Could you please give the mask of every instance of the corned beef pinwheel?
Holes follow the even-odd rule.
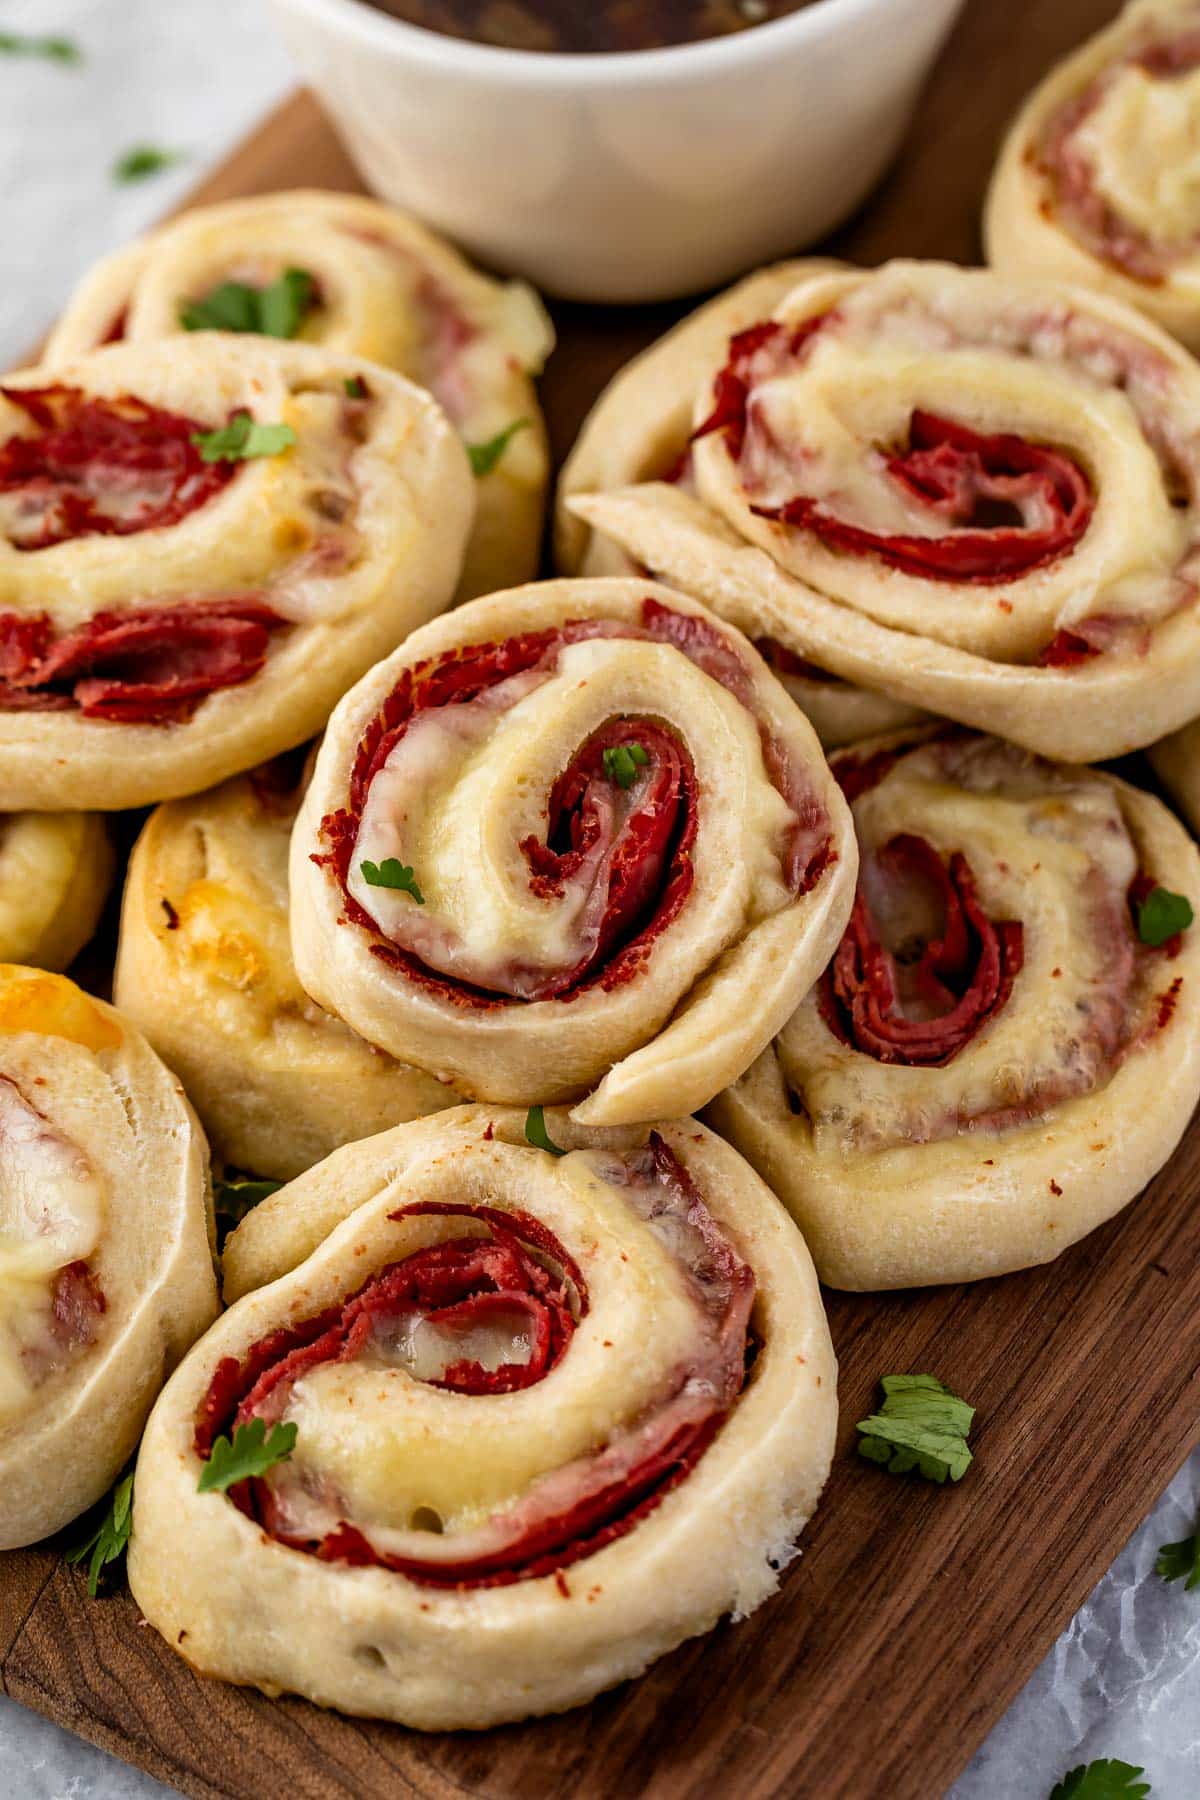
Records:
[[[1133,0],[1113,24],[1052,70],[1027,101],[1009,133],[994,175],[984,218],[989,261],[1004,274],[1053,277],[1096,288],[1142,310],[1194,350],[1200,350],[1200,184],[1196,178],[1197,120],[1200,115],[1200,0]]]
[[[525,1114],[465,1106],[344,1148],[254,1211],[226,1246],[226,1295],[235,1302],[169,1382],[149,1422],[136,1473],[129,1583],[143,1614],[198,1671],[425,1729],[480,1727],[575,1706],[733,1612],[743,1616],[770,1595],[826,1479],[836,1426],[836,1367],[812,1264],[799,1233],[746,1163],[695,1121],[589,1134],[558,1114],[539,1120],[544,1148],[528,1142]]]
[[[288,935],[287,845],[302,791],[300,757],[281,758],[214,790],[160,807],[146,823],[131,857],[125,886],[115,980],[115,1000],[183,1080],[217,1154],[237,1169],[288,1181],[343,1143],[455,1103],[456,1097],[431,1076],[391,1060],[309,999],[296,978]]]
[[[822,1279],[838,1288],[875,1289],[972,1280],[1047,1261],[1127,1204],[1173,1152],[1200,1094],[1200,928],[1187,923],[1200,897],[1200,855],[1162,803],[1108,774],[1048,763],[1010,745],[951,727],[872,742],[835,757],[835,772],[853,806],[862,859],[859,888],[849,927],[825,975],[766,1053],[711,1108],[712,1119],[769,1181],[802,1225]]]
[[[845,677],[1068,761],[1089,761],[1145,745],[1200,712],[1200,433],[1200,367],[1172,340],[1129,308],[1079,289],[1010,284],[990,273],[938,264],[893,263],[874,273],[836,272],[802,282],[769,317],[735,336],[698,398],[691,458],[698,498],[662,481],[574,500],[571,507],[656,572],[738,622]]]
[[[807,722],[742,636],[692,601],[645,580],[599,578],[544,583],[471,603],[420,631],[349,693],[329,724],[293,836],[290,876],[293,955],[303,987],[370,1041],[476,1097],[516,1105],[584,1099],[574,1116],[586,1124],[621,1124],[686,1114],[711,1098],[764,1048],[820,972],[840,935],[852,900],[856,856],[848,812]]]
[[[557,562],[564,575],[643,573],[615,543],[592,531],[566,504],[576,495],[610,491],[636,482],[669,481],[687,492],[691,487],[689,445],[697,384],[703,372],[721,359],[730,337],[763,319],[802,280],[839,266],[811,258],[763,268],[697,310],[624,368],[611,381],[588,414],[559,481],[555,527]],[[905,726],[921,716],[916,710],[875,691],[846,684],[774,638],[759,637],[755,646],[808,717],[826,748]],[[724,608],[724,615],[754,639],[755,613]]]
[[[0,963],[21,963],[52,970],[64,970],[91,938],[104,907],[114,871],[114,854],[104,819],[98,814],[60,812],[0,814]]]
[[[432,392],[474,455],[477,466],[477,511],[458,590],[463,599],[531,578],[537,567],[548,466],[545,431],[533,381],[553,345],[553,329],[535,293],[521,281],[498,282],[475,271],[450,245],[402,212],[371,198],[313,190],[261,195],[194,210],[98,264],[83,281],[50,339],[44,360],[55,363],[116,339],[142,344],[183,331],[209,328],[300,340],[398,371]]]
[[[131,807],[197,790],[312,736],[343,692],[412,628],[450,603],[471,518],[473,486],[466,456],[442,413],[428,396],[401,377],[319,347],[206,334],[192,340],[112,346],[73,363],[22,372],[0,382],[0,808]]]
[[[1149,759],[1156,773],[1177,807],[1190,824],[1194,835],[1200,836],[1200,721],[1195,721],[1151,748]]]
[[[55,1532],[102,1496],[134,1449],[165,1374],[217,1314],[205,1139],[178,1083],[128,1021],[60,975],[0,964],[0,1495],[0,1550],[27,1544]]]

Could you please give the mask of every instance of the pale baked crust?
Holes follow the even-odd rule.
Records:
[[[1172,799],[1191,827],[1194,835],[1200,834],[1200,722],[1193,722],[1152,747],[1148,753],[1150,763]]]
[[[292,940],[297,972],[307,991],[369,1040],[472,1095],[513,1105],[583,1099],[574,1116],[590,1125],[686,1114],[708,1099],[764,1046],[824,965],[848,915],[856,856],[847,812],[809,725],[738,633],[683,596],[645,581],[599,578],[542,583],[470,604],[421,631],[359,684],[331,719],[293,836],[290,874]],[[615,717],[654,715],[684,743],[696,769],[698,834],[690,858],[694,879],[680,911],[651,943],[635,974],[608,990],[597,981],[562,998],[527,998],[481,1007],[463,1004],[388,964],[386,940],[349,921],[321,821],[347,807],[359,743],[407,670],[470,644],[494,643],[574,621],[606,620],[632,628],[633,637],[598,637],[565,651],[561,668],[517,709],[494,715],[484,703],[442,709],[451,724],[484,734],[459,775],[458,750],[449,742],[411,803],[421,814],[396,840],[433,902],[416,913],[404,895],[393,918],[401,928],[440,927],[452,905],[458,933],[473,937],[484,957],[535,956],[556,938],[564,913],[554,898],[537,895],[522,845],[546,834],[550,791],[582,744]],[[802,892],[784,887],[777,851],[790,814],[764,768],[760,727],[782,751],[815,805],[826,856]],[[695,620],[733,657],[757,714],[677,649],[636,636],[647,604]],[[352,868],[381,859],[354,818]],[[420,848],[409,849],[409,832],[424,832]],[[463,977],[495,991],[494,980]]]
[[[1200,932],[1185,931],[1177,949],[1151,951],[1138,945],[1126,889],[1139,871],[1173,892],[1200,898],[1200,854],[1158,800],[1103,772],[1045,765],[995,741],[961,735],[945,754],[916,746],[855,805],[864,851],[895,833],[916,832],[944,855],[965,853],[987,916],[1018,920],[1023,930],[1023,962],[1006,1003],[944,1067],[889,1065],[836,1037],[813,994],[767,1052],[711,1106],[708,1116],[774,1187],[804,1231],[823,1281],[835,1287],[870,1290],[973,1280],[1048,1261],[1125,1206],[1173,1153],[1200,1095]],[[907,746],[894,738],[854,748],[856,757]],[[1115,986],[1130,954],[1136,976]],[[1108,978],[1123,1010],[1114,1024]],[[966,786],[953,770],[976,771]]]
[[[344,428],[345,381],[361,371],[358,360],[313,346],[201,333],[169,342],[114,346],[54,369],[52,379],[99,397],[138,396],[149,403],[217,426],[242,407],[261,422],[291,424],[297,441],[282,453],[242,463],[222,490],[177,523],[124,536],[91,534],[27,551],[0,540],[0,611],[48,616],[57,631],[66,632],[100,614],[250,594],[282,615],[288,628],[275,633],[260,674],[207,695],[187,721],[155,725],[85,717],[76,711],[0,712],[0,808],[133,807],[200,789],[313,736],[343,692],[412,628],[442,609],[453,594],[473,504],[473,482],[460,444],[432,399],[398,375],[373,370],[358,443]],[[346,483],[350,512],[336,525],[316,509],[331,477]],[[7,377],[8,390],[36,387],[51,377],[42,369]],[[18,408],[0,400],[0,430],[18,429]],[[324,565],[325,545],[341,560]]]
[[[106,342],[118,325],[127,341],[143,344],[180,331],[179,308],[231,278],[263,285],[288,267],[301,267],[315,278],[321,301],[298,335],[340,356],[364,358],[405,375],[434,393],[467,444],[484,444],[519,419],[529,422],[512,440],[494,471],[478,479],[476,516],[457,593],[464,599],[531,578],[537,568],[549,464],[545,430],[534,383],[553,344],[553,329],[534,291],[521,281],[496,282],[473,269],[451,246],[411,217],[374,199],[316,190],[295,190],[195,209],[96,265],[78,287],[47,344],[44,361],[61,363]]]
[[[656,1128],[693,1178],[717,1224],[756,1276],[754,1369],[716,1436],[689,1474],[625,1535],[560,1572],[483,1590],[434,1589],[381,1567],[349,1567],[281,1546],[219,1494],[198,1495],[194,1418],[220,1357],[239,1355],[266,1332],[351,1291],[395,1254],[402,1229],[386,1217],[410,1200],[470,1199],[534,1213],[577,1259],[589,1286],[590,1310],[558,1367],[528,1394],[461,1400],[476,1418],[497,1407],[514,1420],[529,1413],[506,1402],[538,1398],[539,1412],[576,1392],[619,1409],[623,1382],[652,1371],[655,1345],[622,1378],[603,1358],[625,1359],[623,1299],[635,1292],[661,1247],[582,1156],[554,1159],[523,1142],[524,1115],[465,1107],[346,1148],[252,1213],[227,1248],[227,1289],[242,1296],[181,1367],[160,1400],[145,1435],[137,1473],[129,1574],[134,1599],[165,1640],[201,1672],[424,1729],[475,1728],[571,1707],[631,1675],[729,1610],[741,1617],[768,1597],[826,1478],[834,1443],[836,1367],[812,1265],[801,1239],[767,1190],[729,1148],[692,1121]],[[584,1132],[552,1113],[546,1125],[563,1147],[619,1150],[646,1142],[646,1131]],[[618,1249],[627,1230],[631,1256],[622,1266]]]
[[[271,1179],[289,1180],[341,1145],[455,1103],[457,1098],[429,1075],[391,1060],[309,999],[295,975],[288,935],[287,890],[288,842],[301,791],[273,787],[269,768],[262,779],[239,777],[201,796],[160,807],[146,823],[131,855],[124,893],[114,989],[118,1006],[143,1029],[156,1050],[183,1081],[218,1155],[231,1165]]]
[[[631,559],[613,542],[593,532],[568,504],[576,495],[608,491],[662,478],[686,453],[692,428],[697,388],[710,368],[721,361],[732,335],[770,314],[798,282],[840,267],[834,261],[801,258],[759,270],[699,308],[619,371],[591,408],[562,471],[556,497],[555,542],[558,567],[565,575],[625,575],[637,572]],[[867,688],[777,669],[777,677],[809,718],[826,749],[907,726],[923,716],[921,711]],[[724,615],[754,638],[752,615]]]
[[[5,1288],[0,1367],[11,1378],[0,1417],[0,1549],[19,1546],[52,1534],[102,1496],[132,1452],[165,1374],[219,1311],[213,1265],[212,1210],[205,1139],[181,1088],[130,1022],[59,975],[0,965],[0,1067],[10,1132],[40,1119],[33,1147],[14,1135],[5,1146],[5,1216],[0,1223],[0,1286]],[[61,1181],[43,1179],[46,1156],[87,1201],[83,1215],[66,1211],[50,1232],[65,1232],[64,1260],[86,1262],[104,1300],[91,1325],[92,1340],[69,1345],[26,1390],[30,1353],[45,1346],[48,1299],[42,1289],[56,1268],[53,1254],[32,1290],[16,1288],[21,1250],[40,1247],[65,1191]],[[17,1173],[28,1154],[41,1226],[21,1210]]]
[[[1193,204],[1187,197],[1187,160],[1191,156],[1188,117],[1195,106],[1196,75],[1164,81],[1128,66],[1126,58],[1144,45],[1194,37],[1200,30],[1200,9],[1193,0],[1132,0],[1113,23],[1053,68],[1028,98],[1009,130],[991,181],[983,220],[987,260],[1004,275],[1062,280],[1084,285],[1138,308],[1193,350],[1200,348],[1200,241],[1156,245],[1153,232],[1190,219]],[[1083,153],[1114,228],[1135,233],[1142,253],[1128,269],[1064,211],[1054,177],[1041,158],[1048,133],[1082,103],[1090,116],[1081,121],[1089,140]],[[1137,218],[1123,216],[1123,205],[1136,207]]]
[[[16,813],[0,819],[0,963],[21,963],[56,971],[64,970],[93,935],[112,882],[115,859],[107,827],[99,814],[65,813]]]
[[[844,459],[846,476],[871,504],[898,505],[895,489],[884,493],[870,441],[906,430],[910,409],[939,410],[980,433],[1020,432],[1071,453],[1094,487],[1094,508],[1074,548],[1020,577],[974,584],[905,573],[874,556],[828,548],[809,532],[755,513],[720,430],[699,440],[694,451],[699,499],[658,482],[572,500],[572,509],[671,581],[760,636],[776,636],[849,681],[876,684],[895,697],[1068,761],[1093,761],[1149,744],[1200,711],[1200,628],[1192,595],[1200,522],[1200,489],[1191,421],[1200,403],[1200,369],[1180,347],[1145,319],[1103,296],[1065,288],[1006,283],[988,272],[897,262],[877,272],[820,276],[796,288],[773,316],[790,333],[819,317],[833,316],[832,348],[818,331],[811,357],[776,385],[779,405],[832,456]],[[1092,631],[1096,635],[1075,666],[1054,666],[1055,639]],[[848,409],[838,431],[823,435],[821,409]],[[856,463],[846,447],[861,429],[867,435]],[[900,339],[872,333],[885,320]]]

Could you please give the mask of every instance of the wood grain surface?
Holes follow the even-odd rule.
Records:
[[[829,1312],[841,1368],[842,1430],[830,1486],[778,1597],[737,1628],[724,1627],[657,1664],[646,1677],[562,1718],[478,1734],[422,1735],[325,1714],[299,1700],[273,1701],[195,1677],[140,1620],[127,1592],[91,1603],[80,1578],[45,1550],[0,1556],[0,1672],[6,1692],[196,1797],[479,1796],[499,1800],[629,1796],[802,1800],[929,1800],[949,1785],[1200,1436],[1200,1136],[1196,1125],[1170,1166],[1123,1216],[1045,1269],[975,1286],[883,1297],[829,1295]],[[979,200],[1007,116],[1048,64],[1115,12],[1104,0],[972,0],[938,68],[901,161],[875,198],[829,247],[865,263],[898,253],[977,261]],[[978,1406],[975,1465],[960,1486],[945,1490],[892,1478],[854,1456],[854,1421],[870,1410],[881,1372],[935,1370]],[[606,377],[666,325],[679,309],[598,310],[558,307],[559,344],[543,388],[559,457]],[[309,97],[288,102],[194,198],[202,201],[297,184],[357,187],[352,169]]]

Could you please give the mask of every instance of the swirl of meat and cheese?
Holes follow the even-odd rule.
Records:
[[[774,1186],[805,1231],[823,1280],[839,1288],[874,1289],[978,1279],[1049,1260],[1125,1205],[1170,1156],[1200,1095],[1200,933],[1191,928],[1159,945],[1142,939],[1141,906],[1155,887],[1200,900],[1200,855],[1161,803],[1108,774],[1044,762],[1011,745],[951,728],[916,737],[877,740],[835,758],[835,769],[854,811],[862,858],[859,889],[849,927],[826,974],[765,1054],[711,1109],[713,1121]]]
[[[342,1144],[455,1103],[456,1097],[430,1075],[397,1062],[360,1038],[310,999],[296,979],[288,935],[287,847],[302,791],[299,758],[282,758],[205,794],[162,806],[148,819],[132,854],[125,886],[114,988],[116,1002],[181,1078],[217,1153],[229,1164],[268,1178],[289,1180]]]
[[[1140,309],[1194,350],[1200,349],[1200,176],[1197,172],[1200,110],[1200,5],[1196,0],[1134,0],[1111,25],[1055,68],[1029,98],[1009,132],[991,184],[984,220],[989,261],[1004,274],[1065,280],[1096,288]]]
[[[63,812],[0,814],[0,963],[21,963],[56,971],[65,969],[93,935],[102,912],[114,874],[114,853],[103,816],[95,814]]]
[[[466,1106],[344,1148],[254,1211],[226,1245],[226,1296],[235,1302],[167,1385],[147,1431],[138,1465],[129,1582],[145,1617],[200,1671],[423,1728],[478,1727],[569,1707],[624,1679],[730,1610],[743,1615],[770,1595],[829,1470],[836,1419],[836,1368],[814,1273],[802,1240],[768,1191],[731,1149],[693,1121],[590,1133],[553,1114],[545,1121],[563,1155],[529,1145],[523,1114]],[[255,1420],[297,1427],[291,1459],[223,1494],[196,1491],[213,1440]]]
[[[1177,344],[1128,308],[1081,290],[1007,283],[988,272],[897,262],[875,273],[835,273],[805,281],[767,319],[737,335],[699,399],[692,456],[698,499],[662,482],[572,501],[578,513],[669,579],[732,617],[755,611],[755,636],[775,638],[848,678],[1071,762],[1093,760],[1147,744],[1200,711],[1200,648],[1195,600],[1200,568],[1200,368]]]
[[[129,1022],[58,974],[0,964],[0,1488],[0,1549],[27,1544],[57,1531],[105,1493],[133,1449],[167,1370],[212,1321],[217,1311],[205,1140],[179,1085]]]
[[[292,271],[301,295],[287,321],[244,322],[242,329],[285,329],[340,356],[362,358],[405,375],[433,394],[466,443],[481,446],[521,421],[496,465],[477,478],[477,510],[457,593],[464,599],[531,578],[537,567],[548,466],[545,432],[534,383],[553,344],[553,329],[536,295],[523,281],[496,282],[473,269],[451,246],[402,212],[373,199],[318,190],[268,194],[190,211],[151,235],[104,260],[85,278],[47,344],[44,361],[54,364],[116,339],[142,344],[176,333],[204,316],[237,320],[237,308],[210,308],[234,284],[260,296]]]
[[[194,791],[312,736],[342,693],[407,631],[443,608],[453,595],[474,499],[467,457],[434,401],[400,376],[371,367],[351,394],[363,365],[318,347],[206,333],[179,342],[107,348],[71,364],[9,376],[0,388],[0,807],[129,807]],[[273,428],[239,456],[238,441],[259,427]]]
[[[693,602],[645,581],[597,578],[543,583],[468,605],[417,633],[348,695],[331,720],[291,842],[291,926],[296,969],[306,990],[372,1042],[476,1097],[514,1105],[584,1099],[575,1116],[591,1125],[684,1115],[709,1099],[765,1046],[818,974],[842,931],[852,897],[856,854],[847,811],[810,727],[741,635]]]
[[[555,521],[556,559],[563,574],[644,574],[616,544],[593,531],[568,508],[575,495],[611,491],[637,482],[669,481],[688,491],[692,488],[689,450],[696,388],[700,373],[720,359],[731,337],[762,319],[802,280],[839,265],[809,258],[763,268],[701,307],[616,374],[586,418],[559,480]],[[758,635],[754,609],[718,609],[752,639],[785,688],[809,718],[826,749],[904,727],[920,717],[917,710],[877,692],[843,682],[779,639]]]

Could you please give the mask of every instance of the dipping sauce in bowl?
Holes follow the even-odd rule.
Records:
[[[635,303],[692,294],[816,241],[859,204],[894,153],[915,108],[921,81],[964,0],[267,0],[304,75],[315,89],[371,189],[435,226],[493,269],[522,274],[549,294],[596,303]]]
[[[375,9],[427,30],[498,47],[548,53],[607,53],[659,49],[722,36],[777,19],[811,4],[811,0],[367,0]]]

